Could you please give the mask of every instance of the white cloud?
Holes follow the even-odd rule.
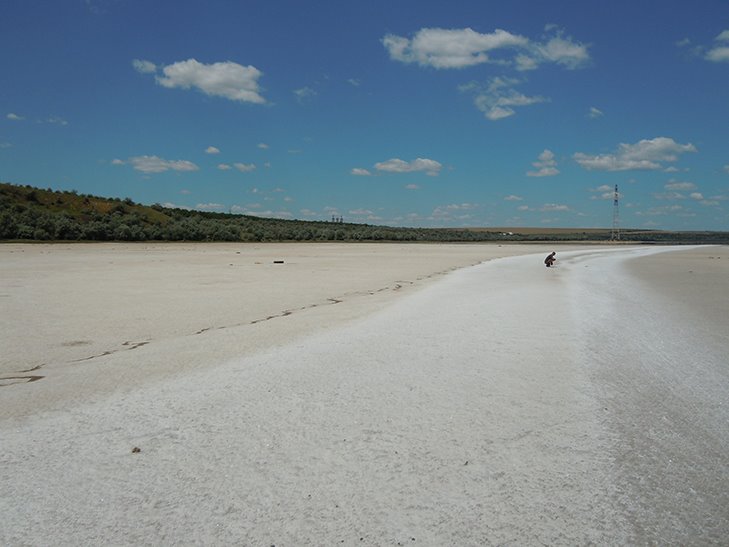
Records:
[[[670,201],[686,199],[686,196],[678,192],[672,191],[673,192],[657,193],[653,194],[654,198],[660,200],[666,200]]]
[[[67,121],[59,116],[50,116],[44,119],[38,119],[36,123],[46,123],[59,125],[64,126],[68,125]],[[6,115],[6,119],[14,121],[22,121],[26,119],[25,117],[11,112]]]
[[[729,62],[729,46],[718,46],[708,51],[706,55],[706,59],[713,62]]]
[[[505,201],[522,201],[523,199],[522,197],[515,195],[512,194],[505,197],[504,198]]]
[[[671,214],[675,214],[683,211],[684,210],[683,206],[679,205],[670,205],[668,206],[654,207],[649,209],[645,211],[637,211],[635,216],[661,216]]]
[[[407,184],[404,188],[408,190],[419,190],[420,188],[420,186],[416,184]]]
[[[442,164],[432,159],[428,159],[418,158],[410,162],[407,162],[397,158],[393,158],[384,162],[375,163],[375,169],[382,171],[398,173],[415,172],[424,172],[430,176],[437,176],[442,168]]]
[[[58,116],[50,116],[45,120],[46,122],[47,123],[64,126],[68,125],[68,122],[64,119]]]
[[[544,204],[540,209],[540,211],[545,212],[565,211],[569,211],[570,210],[568,206],[567,205],[557,204]]]
[[[686,47],[690,45],[691,45],[691,41],[689,38],[685,38],[676,42],[676,46],[681,47]]]
[[[605,184],[597,187],[598,188],[590,188],[589,191],[594,193],[598,193],[600,195],[595,195],[590,198],[592,200],[610,200],[614,199],[615,195],[614,187],[610,185]],[[621,198],[623,197],[623,193],[618,193],[618,197]]]
[[[256,146],[260,149],[262,149],[264,150],[269,148],[269,145],[265,143],[260,143]]]
[[[605,192],[597,196],[593,196],[589,199],[594,200],[610,200],[614,198],[614,192]]]
[[[296,97],[297,101],[302,102],[314,98],[319,94],[315,90],[309,87],[304,87],[299,89],[294,90],[293,92]]]
[[[724,166],[723,169],[725,172],[729,173],[729,164],[728,164]]]
[[[227,171],[227,170],[231,170],[232,168],[229,164],[221,163],[216,167],[220,170]]]
[[[532,209],[527,205],[521,205],[517,207],[517,210],[522,211],[529,211]]]
[[[412,40],[391,34],[385,36],[382,40],[392,59],[407,63],[417,63],[423,66],[431,66],[437,68],[459,68],[489,62],[488,52],[499,49],[512,48],[519,46],[526,47],[529,42],[527,38],[499,29],[490,34],[481,34],[469,28],[459,29],[423,28],[416,33]]]
[[[729,62],[729,30],[724,30],[715,38],[715,42],[720,43],[708,51],[705,56],[706,59],[713,62]]]
[[[262,104],[267,102],[260,94],[258,80],[263,73],[253,66],[245,66],[229,61],[204,64],[192,58],[162,67],[163,76],[156,76],[156,81],[161,85],[168,88],[179,88],[186,89],[195,88],[210,96],[223,97],[235,101]]]
[[[471,92],[475,94],[474,103],[487,119],[494,121],[512,116],[516,113],[513,107],[519,107],[546,102],[550,100],[540,96],[529,97],[517,91],[513,87],[521,82],[517,79],[496,77],[490,80],[486,86],[473,82],[460,87],[459,90],[466,92]]]
[[[205,151],[206,154],[218,154],[221,152],[220,151],[217,147],[211,146],[209,146]]]
[[[361,85],[361,81],[358,79],[355,78],[351,78],[347,80],[348,83],[355,87],[359,87]]]
[[[356,210],[352,210],[348,211],[348,214],[356,216],[362,216],[373,215],[374,213],[373,211],[362,209],[354,209]]]
[[[13,146],[12,143],[5,141],[0,141],[0,149],[5,149],[10,148]]]
[[[538,170],[526,172],[529,177],[538,177],[553,176],[559,174],[560,171],[556,168],[557,164],[553,154],[550,150],[546,149],[538,156],[538,161],[531,163]]]
[[[154,73],[157,71],[157,66],[153,63],[149,61],[145,60],[134,59],[132,62],[134,69],[138,72],[143,74]]]
[[[256,169],[256,165],[255,164],[235,163],[232,165],[238,170],[241,172],[250,172]]]
[[[538,55],[543,62],[551,62],[562,65],[568,68],[573,69],[583,66],[589,61],[589,54],[585,45],[573,42],[570,38],[564,39],[561,32],[543,44],[535,44],[534,47]]]
[[[135,170],[146,173],[158,173],[170,170],[183,172],[199,170],[198,166],[191,162],[186,160],[167,160],[154,156],[145,156],[130,157],[129,161]]]
[[[657,170],[662,168],[661,162],[676,162],[680,154],[698,151],[693,144],[680,144],[670,138],[658,137],[651,140],[642,140],[634,144],[620,143],[615,154],[590,155],[579,152],[573,155],[574,160],[584,168],[588,170],[614,171],[635,170]]]
[[[590,109],[588,113],[588,117],[592,119],[595,119],[603,116],[604,114],[602,111],[595,107],[590,107]]]
[[[704,200],[704,197],[702,193],[698,192],[693,192],[688,196],[692,199],[697,200]]]
[[[434,220],[451,220],[449,219],[465,220],[473,217],[468,212],[478,208],[479,204],[469,203],[463,203],[459,204],[451,204],[436,207],[431,214],[430,218]]]
[[[692,190],[696,189],[696,185],[691,182],[682,182],[672,181],[664,185],[664,188],[668,190],[683,191]]]
[[[372,174],[367,169],[359,168],[354,168],[350,171],[352,175],[361,176],[369,176]]]
[[[553,63],[560,64],[568,68],[576,68],[585,64],[590,59],[586,46],[563,37],[559,31],[542,43],[532,41],[525,37],[498,28],[491,33],[480,33],[470,28],[456,29],[430,28],[421,28],[411,39],[393,34],[387,35],[381,40],[392,60],[440,69],[458,69],[485,63],[492,63],[512,65],[519,70],[531,70],[543,63]]]
[[[113,159],[111,162],[112,165],[123,165],[126,163],[122,160],[117,158],[118,159]]]

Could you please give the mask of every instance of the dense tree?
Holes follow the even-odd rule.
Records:
[[[158,204],[147,206],[136,204],[130,199],[110,199],[70,192],[60,192],[0,183],[0,239],[13,240],[170,241],[429,241],[443,242],[506,241],[604,240],[610,238],[609,230],[588,232],[582,231],[533,234],[504,234],[494,231],[467,229],[446,229],[400,228],[362,224],[270,219],[248,216],[165,208]],[[662,232],[625,230],[621,236],[626,241],[729,243],[729,234],[725,232]]]

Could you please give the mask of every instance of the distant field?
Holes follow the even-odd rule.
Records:
[[[566,228],[544,227],[468,227],[463,229],[476,232],[494,232],[503,233],[526,234],[530,235],[535,234],[565,234],[578,233],[601,234],[610,233],[610,228]]]

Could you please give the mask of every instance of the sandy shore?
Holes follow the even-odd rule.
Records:
[[[24,393],[17,401],[0,409],[0,415],[20,415],[107,392],[143,384],[155,378],[175,374],[249,354],[364,316],[395,298],[406,295],[456,269],[500,257],[547,251],[552,247],[527,245],[327,244],[116,244],[0,245],[0,348],[0,386],[38,380],[33,386],[33,403],[25,399],[25,389],[17,389],[7,396]]]
[[[727,248],[558,248],[558,267],[547,271],[540,262],[548,247],[442,246],[272,246],[244,249],[228,246],[117,247],[6,247],[2,263],[3,327],[20,316],[25,322],[2,341],[22,360],[28,332],[47,328],[50,337],[35,371],[23,372],[7,360],[0,423],[0,513],[6,516],[0,535],[1,544],[129,544],[364,545],[721,544],[729,534],[729,500],[728,307],[716,294],[727,294],[729,259]],[[49,304],[66,306],[78,301],[93,321],[67,310],[68,325],[55,332]],[[103,343],[62,345],[65,341],[88,341],[70,327],[94,333]],[[137,332],[111,309],[150,323]],[[98,300],[113,304],[100,313]],[[125,298],[107,296],[116,287]]]

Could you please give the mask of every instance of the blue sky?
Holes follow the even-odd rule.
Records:
[[[621,226],[640,228],[729,230],[729,4],[726,0],[596,1],[365,1],[6,0],[0,4],[0,180],[192,208],[286,218],[327,220],[336,214],[346,221],[405,226],[508,226],[611,227],[614,185],[619,185]]]

